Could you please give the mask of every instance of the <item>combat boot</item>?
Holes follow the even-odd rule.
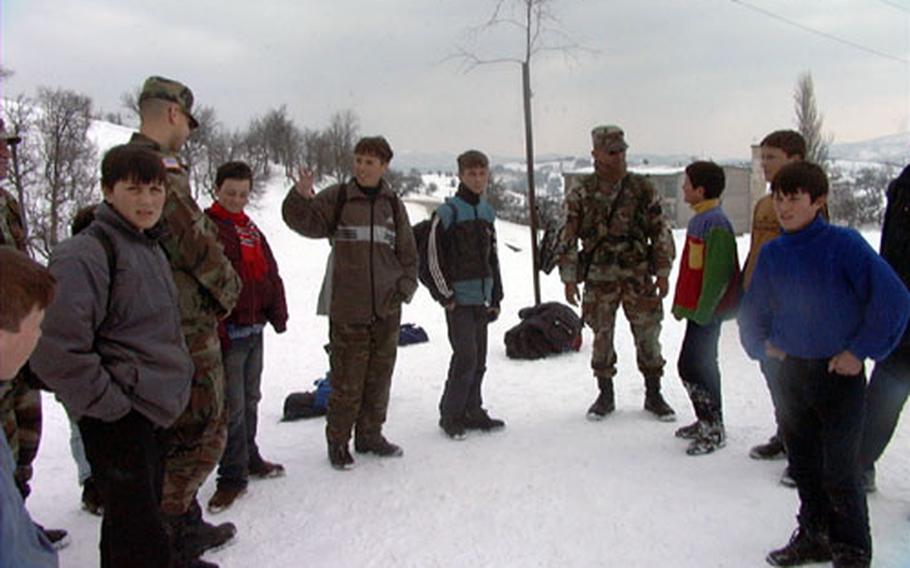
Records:
[[[347,443],[339,444],[329,443],[328,448],[328,457],[331,465],[334,469],[341,470],[348,470],[353,468],[354,460],[350,453]]]
[[[785,546],[769,553],[765,560],[772,566],[798,566],[803,564],[825,562],[832,560],[832,554],[827,532],[815,527],[810,527],[801,523],[791,536],[789,543]]]
[[[403,451],[401,447],[388,441],[385,437],[380,434],[375,438],[363,440],[359,439],[355,439],[354,446],[356,452],[361,454],[368,453],[372,453],[380,457],[399,457],[403,456]]]
[[[832,545],[832,562],[833,568],[869,568],[871,561],[871,555],[869,551],[860,548],[842,544]]]
[[[661,390],[661,377],[648,377],[645,379],[646,389],[646,394],[644,404],[644,409],[649,412],[655,415],[658,420],[666,422],[671,422],[676,420],[676,416],[675,412],[662,397]]]
[[[230,522],[221,523],[216,525],[207,522],[203,519],[201,506],[195,498],[187,511],[183,516],[183,542],[189,557],[197,558],[207,551],[222,548],[233,540],[237,531],[236,526]]]
[[[469,411],[465,412],[463,423],[466,429],[472,429],[487,432],[501,429],[505,427],[505,422],[500,419],[490,417],[488,413],[485,409],[481,408],[479,410]]]
[[[615,409],[615,404],[613,382],[612,377],[597,377],[600,392],[597,398],[588,410],[586,415],[589,420],[596,421],[602,420],[607,414],[612,413]]]

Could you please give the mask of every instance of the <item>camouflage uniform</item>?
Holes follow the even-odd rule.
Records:
[[[630,323],[635,342],[638,366],[650,390],[658,388],[664,365],[659,338],[663,316],[662,301],[654,282],[654,277],[668,277],[676,253],[671,233],[663,215],[659,196],[650,182],[643,176],[627,173],[616,185],[601,179],[596,173],[583,178],[580,184],[568,192],[565,198],[566,224],[561,240],[560,276],[564,283],[584,283],[582,317],[595,333],[591,365],[602,391],[616,374],[616,355],[613,343],[616,310],[621,304]],[[590,259],[586,276],[579,260],[578,241],[581,241],[583,257]]]
[[[28,482],[32,476],[32,463],[36,456],[40,441],[42,422],[42,412],[40,391],[32,387],[31,372],[26,364],[12,381],[0,384],[0,420],[17,465],[15,477],[17,484],[24,496],[29,493]],[[0,246],[11,246],[27,253],[25,234],[18,202],[4,189],[0,187]]]
[[[160,241],[169,259],[178,291],[182,331],[195,367],[189,405],[172,428],[173,448],[165,459],[165,476],[162,497],[162,510],[168,515],[180,515],[187,512],[199,488],[219,462],[226,442],[227,429],[224,388],[224,374],[217,328],[218,319],[230,313],[239,295],[242,284],[218,241],[216,228],[192,198],[187,171],[176,157],[165,152],[156,142],[141,134],[134,134],[129,144],[145,147],[160,155],[168,169],[167,196],[162,218],[168,234]]]

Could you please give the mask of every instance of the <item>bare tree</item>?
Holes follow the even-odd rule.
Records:
[[[134,87],[131,91],[123,92],[120,97],[121,106],[128,111],[138,120],[140,116],[139,100],[142,90],[142,85]]]
[[[851,227],[860,228],[864,227],[881,228],[886,204],[886,190],[890,181],[895,175],[895,169],[889,165],[885,167],[863,167],[854,172],[848,172],[836,167],[832,168],[830,172],[831,186],[829,196],[830,213],[834,220]]]
[[[814,90],[814,84],[810,71],[799,76],[794,93],[794,107],[798,131],[803,135],[807,144],[807,154],[805,158],[810,161],[825,167],[829,154],[829,149],[832,139],[823,135],[823,116],[818,110]]]
[[[334,113],[331,117],[329,127],[324,131],[325,142],[328,148],[328,161],[326,171],[327,175],[333,178],[336,182],[340,183],[346,180],[353,174],[352,167],[352,160],[353,150],[359,135],[359,120],[355,112],[350,109]]]
[[[504,27],[521,30],[522,38],[521,55],[490,58],[482,57],[470,50],[460,46],[454,58],[461,60],[467,72],[481,65],[504,63],[515,63],[520,65],[522,72],[522,88],[524,107],[525,139],[528,189],[527,200],[532,249],[532,263],[535,304],[540,304],[539,268],[537,264],[537,233],[538,219],[534,180],[534,159],[531,99],[531,63],[534,56],[543,52],[552,51],[568,56],[577,50],[584,48],[572,40],[568,34],[561,29],[560,23],[552,9],[555,0],[496,0],[492,15],[485,23],[470,32],[475,35],[490,32]]]
[[[74,213],[80,208],[98,199],[94,192],[97,181],[97,153],[94,144],[88,139],[87,134],[91,121],[92,102],[90,98],[70,90],[42,88],[38,89],[36,104],[35,133],[38,139],[37,160],[40,166],[34,185],[26,187],[30,195],[27,205],[31,224],[33,248],[42,256],[47,257],[55,245],[68,234],[69,223]]]

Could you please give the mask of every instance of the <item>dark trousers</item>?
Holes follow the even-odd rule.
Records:
[[[260,332],[243,338],[232,339],[230,347],[223,355],[225,374],[225,389],[228,417],[228,429],[226,446],[218,468],[218,486],[246,487],[248,480],[249,465],[252,460],[261,460],[255,439],[257,430],[258,412],[258,405],[261,399],[261,376],[263,368],[263,334]]]
[[[159,568],[172,566],[171,544],[161,516],[160,505],[166,446],[163,431],[138,412],[132,411],[116,422],[107,422],[84,416],[78,424],[96,485],[103,505],[100,548],[101,568]]]
[[[871,552],[866,496],[860,487],[857,460],[863,425],[865,379],[864,372],[851,377],[827,372],[828,359],[803,359],[788,356],[780,366],[781,395],[780,424],[788,454],[790,472],[797,485],[800,501],[799,521],[801,526],[817,530],[828,530],[832,546],[850,546]]]
[[[896,351],[885,359],[877,363],[872,371],[866,393],[866,413],[859,458],[860,466],[864,469],[872,468],[884,451],[894,433],[902,410],[910,392],[910,351]]]
[[[441,417],[462,419],[466,412],[478,412],[482,407],[481,385],[486,369],[487,345],[487,334],[489,318],[487,307],[482,305],[474,306],[463,306],[459,305],[450,311],[446,310],[446,316],[449,341],[453,351],[448,370],[447,378],[439,406]]]
[[[401,315],[400,310],[369,324],[344,324],[330,321],[330,356],[332,375],[332,390],[329,398],[326,431],[328,444],[346,444],[350,438],[352,429],[356,426],[356,437],[365,440],[374,439],[380,436],[387,414],[392,376],[396,359]]]
[[[718,425],[722,420],[721,379],[718,363],[718,344],[721,325],[720,321],[711,322],[706,325],[701,325],[689,320],[686,329],[678,361],[678,373],[688,393],[698,420]]]
[[[778,438],[782,438],[780,427],[779,409],[781,405],[781,387],[779,373],[780,375],[780,362],[774,359],[765,359],[760,362],[760,368],[769,390],[774,410],[774,416],[777,429],[775,434]]]

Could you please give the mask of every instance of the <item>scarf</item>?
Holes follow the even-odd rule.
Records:
[[[230,221],[233,225],[237,234],[240,244],[242,265],[241,266],[241,278],[245,280],[250,279],[260,282],[268,272],[268,265],[262,244],[261,233],[249,217],[244,212],[232,213],[225,209],[216,201],[211,208],[212,213],[217,219]]]

